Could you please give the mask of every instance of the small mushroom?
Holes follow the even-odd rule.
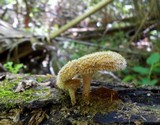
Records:
[[[56,84],[60,89],[69,91],[69,93],[71,100],[72,105],[74,105],[76,102],[75,93],[78,87],[80,87],[81,83],[80,80],[74,77],[78,75],[81,76],[83,80],[83,88],[82,97],[85,103],[87,104],[89,103],[89,99],[90,87],[92,76],[95,72],[105,70],[109,71],[113,71],[122,70],[126,68],[126,61],[124,57],[117,53],[112,51],[105,51],[103,52],[98,52],[87,55],[84,56],[78,59],[70,61],[59,71],[57,78]]]

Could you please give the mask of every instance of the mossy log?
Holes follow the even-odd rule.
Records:
[[[160,123],[160,87],[135,87],[134,85],[115,83],[110,83],[95,81],[92,82],[90,97],[90,105],[84,105],[81,97],[81,93],[82,87],[77,92],[77,104],[74,106],[71,105],[70,99],[68,93],[56,89],[54,85],[56,77],[48,75],[33,75],[11,74],[7,73],[5,79],[1,80],[0,83],[0,125],[16,125],[14,124],[23,125],[52,125],[56,124],[61,125],[71,124],[75,125],[100,124],[114,124],[118,123],[125,124],[143,124]]]

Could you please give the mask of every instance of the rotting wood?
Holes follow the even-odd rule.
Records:
[[[35,75],[11,74],[7,73],[6,80],[8,80],[8,84],[6,81],[0,81],[0,88],[4,85],[10,84],[10,85],[18,79],[21,80],[27,79],[36,80],[38,85],[28,88],[23,92],[18,93],[23,95],[25,91],[34,90],[26,95],[28,97],[33,96],[37,96],[37,98],[33,98],[33,100],[24,101],[22,97],[21,100],[17,100],[14,102],[20,102],[13,105],[9,105],[9,103],[12,103],[12,98],[7,102],[2,104],[2,98],[1,101],[0,120],[0,124],[28,124],[33,122],[40,124],[65,124],[66,122],[70,124],[78,124],[84,122],[87,124],[113,124],[118,122],[122,124],[124,123],[130,124],[139,122],[140,124],[147,123],[145,124],[153,123],[160,124],[159,116],[160,117],[160,87],[136,87],[133,85],[127,84],[113,83],[109,83],[96,81],[92,81],[91,88],[91,101],[92,103],[88,106],[84,106],[81,100],[81,96],[78,96],[78,104],[72,107],[69,100],[69,97],[62,92],[53,87],[54,81],[52,87],[48,84],[44,84],[41,89],[41,85],[49,81],[51,82],[55,77],[48,76],[42,75]],[[16,87],[12,85],[10,91],[13,91]],[[45,92],[48,88],[50,90],[50,94]],[[80,95],[82,90],[80,89],[77,94]],[[12,106],[7,109],[4,104],[8,104],[6,106]],[[7,99],[7,95],[2,97]],[[42,98],[45,94],[47,97]],[[112,97],[112,99],[108,99],[108,97]],[[3,92],[6,90],[4,88]]]

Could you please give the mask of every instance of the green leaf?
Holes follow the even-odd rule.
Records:
[[[143,78],[141,82],[141,84],[146,85],[152,85],[152,86],[156,84],[158,81],[159,80],[153,79],[155,80],[150,80],[147,78]]]
[[[12,71],[13,69],[13,62],[8,62],[3,65],[8,71]]]
[[[5,68],[9,68],[13,66],[13,62],[8,62],[5,64],[4,65]]]
[[[146,64],[153,65],[155,63],[159,62],[160,60],[160,54],[158,53],[154,53],[152,54],[148,57],[146,62],[148,63]]]
[[[24,67],[24,65],[22,64],[15,64],[15,66],[13,62],[6,62],[8,63],[4,64],[4,66],[9,72],[13,73],[17,73],[21,70],[20,69]]]
[[[144,67],[138,66],[136,66],[132,68],[132,70],[140,74],[145,75],[149,73],[149,69]]]
[[[18,73],[19,72],[21,68],[23,68],[24,65],[22,64],[15,64],[14,69],[12,72],[14,73]]]
[[[127,75],[123,80],[123,82],[126,82],[131,81],[135,79],[135,76],[131,75]]]
[[[160,69],[159,68],[155,68],[151,71],[154,73],[158,75],[159,73],[160,75]]]

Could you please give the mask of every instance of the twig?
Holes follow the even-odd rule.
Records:
[[[101,45],[95,44],[88,41],[84,41],[67,38],[61,37],[56,37],[56,40],[64,42],[68,42],[68,41],[77,43],[82,44],[89,46],[91,46],[104,49],[106,50],[110,50],[114,51],[127,53],[130,54],[141,55],[139,54],[143,55],[147,55],[147,53],[142,53],[129,50],[114,48],[106,47],[105,45],[105,47]]]

